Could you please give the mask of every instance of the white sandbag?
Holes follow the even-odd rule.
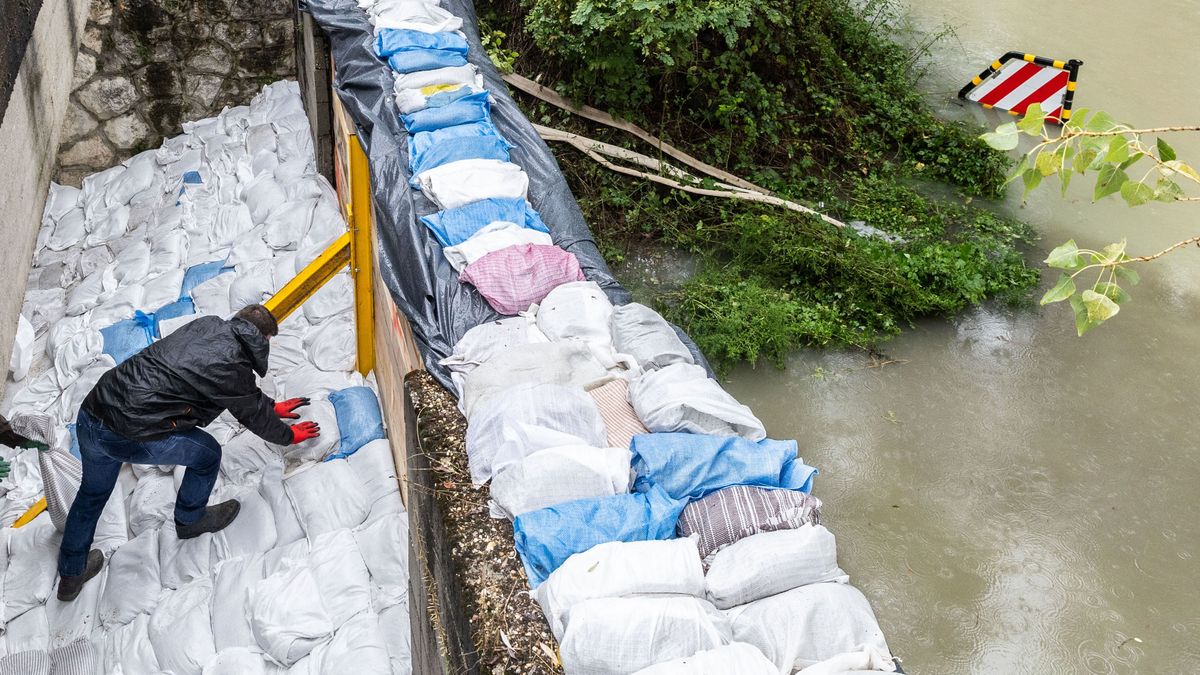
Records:
[[[223,318],[227,318],[232,315],[229,290],[235,278],[232,273],[223,273],[193,288],[191,294],[197,314],[217,316]]]
[[[274,174],[277,181],[282,185],[289,185],[299,180],[311,170],[310,162],[305,159],[301,158],[287,161],[280,161],[275,169]]]
[[[603,359],[605,355],[611,355],[613,349],[610,323],[613,307],[603,290],[594,281],[565,283],[553,289],[539,304],[537,312],[537,323],[542,332],[552,341],[579,340],[593,347],[594,352]]]
[[[144,475],[138,481],[129,499],[127,511],[129,515],[129,528],[134,537],[138,537],[145,531],[157,528],[169,518],[173,518],[173,511],[176,494],[174,483],[171,476],[156,472]]]
[[[541,584],[530,592],[541,608],[556,638],[562,640],[568,612],[576,605],[587,600],[649,594],[671,594],[685,596],[704,597],[703,570],[695,541],[689,537],[671,540],[604,543],[570,557]]]
[[[40,334],[66,317],[66,301],[67,295],[64,288],[49,288],[44,290],[30,289],[26,291],[25,299],[21,312],[31,320],[36,332]]]
[[[309,229],[300,240],[300,247],[304,248],[316,246],[323,249],[327,248],[339,237],[347,231],[347,226],[337,201],[336,193],[322,194],[317,198]],[[323,177],[317,176],[312,178],[311,185],[318,190],[330,190]]]
[[[256,644],[251,627],[249,601],[251,591],[266,575],[263,555],[253,555],[221,561],[215,568],[213,573],[214,583],[212,611],[214,645],[218,652],[235,647]]]
[[[139,284],[122,286],[106,297],[91,313],[92,324],[98,328],[106,327],[125,319],[131,318],[136,310],[143,305],[145,290],[143,286]]]
[[[453,347],[452,355],[439,361],[439,364],[456,373],[465,374],[510,348],[535,343],[545,343],[549,341],[537,326],[535,319],[527,316],[516,316],[484,323],[471,328]]]
[[[755,647],[744,643],[735,642],[716,649],[699,652],[691,656],[657,664],[638,671],[635,675],[728,675],[734,673],[741,675],[780,675],[773,663]]]
[[[319,675],[339,673],[350,673],[356,675],[393,675],[387,649],[377,616],[369,611],[355,617],[340,628],[329,642],[318,647],[313,652],[309,671],[310,675]]]
[[[411,675],[412,671],[411,642],[411,625],[408,604],[406,602],[387,608],[379,612],[379,624],[392,666],[392,675]]]
[[[214,543],[215,535],[211,533],[205,533],[191,539],[178,539],[173,516],[161,527],[159,539],[160,580],[163,587],[169,589],[180,588],[199,578],[208,578],[216,556]],[[181,474],[185,467],[177,467],[177,471]]]
[[[95,307],[108,297],[117,287],[117,282],[110,265],[89,275],[81,280],[68,294],[66,312],[68,316],[77,316]]]
[[[603,598],[584,601],[572,607],[560,647],[563,669],[572,675],[625,675],[655,664],[717,648],[731,642],[728,622],[723,615],[704,600],[688,596],[636,596],[621,598]]]
[[[599,448],[584,446],[564,446],[540,450],[500,470],[493,478],[490,489],[493,505],[492,516],[513,518],[527,512],[579,499],[607,496],[629,492],[631,451],[621,448]]]
[[[46,345],[46,355],[52,360],[76,334],[90,328],[91,321],[88,313],[75,316],[67,317],[55,323],[49,327]]]
[[[367,503],[373,505],[379,500],[399,491],[399,482],[390,444],[387,438],[371,441],[349,456],[347,460],[363,485],[363,490]]]
[[[466,159],[448,163],[423,172],[416,177],[423,192],[443,210],[460,207],[474,201],[491,198],[527,199],[529,178],[518,165],[493,159]]]
[[[285,470],[289,471],[301,464],[314,461],[320,462],[330,455],[336,452],[339,446],[339,430],[337,424],[336,414],[333,404],[326,399],[311,399],[310,405],[297,411],[303,420],[317,423],[321,429],[321,433],[318,437],[309,439],[298,444],[293,444],[281,447],[285,463]]]
[[[264,238],[268,226],[258,226],[245,234],[238,239],[230,250],[226,261],[227,265],[236,267],[239,271],[261,261],[268,261],[276,255],[274,249],[267,244]]]
[[[467,64],[462,66],[448,67],[413,72],[404,74],[394,72],[394,91],[398,93],[408,89],[421,89],[429,86],[461,84],[483,87],[482,77],[476,67],[472,64]]]
[[[352,307],[353,297],[353,290],[348,273],[342,272],[335,276],[317,291],[303,305],[304,315],[314,326],[339,313],[348,311]]]
[[[304,563],[269,575],[251,589],[248,606],[252,633],[258,646],[280,665],[289,666],[310,653],[316,645],[329,638],[335,628],[322,602],[320,588],[311,568]]]
[[[160,338],[164,338],[171,334],[183,326],[201,317],[201,314],[191,314],[165,320],[158,320],[158,326]]]
[[[630,402],[645,426],[653,432],[686,432],[724,436],[739,435],[752,440],[766,439],[765,427],[749,408],[738,402],[729,394],[699,366],[678,363],[653,371],[645,372],[630,384]]]
[[[878,672],[896,672],[896,664],[888,654],[870,646],[864,646],[863,648],[850,652],[837,655],[798,671],[799,675],[853,675],[861,673]]]
[[[606,444],[606,431],[594,400],[580,389],[552,384],[521,384],[503,390],[501,394],[481,403],[470,419],[467,431],[466,446],[472,478],[476,484],[483,484],[492,478],[495,473],[537,451],[552,447],[578,445],[604,448]]]
[[[493,396],[513,386],[524,383],[546,383],[581,390],[584,386],[605,376],[608,371],[595,357],[588,346],[577,341],[555,343],[529,344],[509,348],[467,374],[463,382],[463,395],[461,404],[467,417],[471,419],[475,410]],[[598,447],[605,445],[602,441],[592,444]]]
[[[524,244],[553,245],[552,237],[547,233],[510,222],[498,221],[486,226],[458,245],[445,248],[443,252],[451,266],[459,273],[468,265],[490,253],[510,246]]]
[[[106,564],[109,574],[109,579],[100,600],[98,612],[101,624],[110,629],[131,622],[139,613],[151,613],[157,604],[161,589],[159,574],[159,532],[156,528],[145,531],[115,551]]]
[[[27,385],[13,396],[8,414],[11,415],[18,411],[29,411],[41,413],[56,414],[55,404],[58,400],[62,392],[59,377],[55,369],[48,369],[37,376],[30,379]]]
[[[2,636],[10,653],[17,653],[35,650],[44,651],[48,649],[49,641],[49,626],[46,610],[44,606],[39,605],[8,621],[5,627],[5,632]]]
[[[126,510],[124,490],[120,482],[117,487],[110,496],[101,515],[96,527],[92,548],[99,550],[107,556],[111,556],[114,551],[123,546],[129,541],[128,515]],[[68,451],[70,440],[69,434],[65,440],[63,450]]]
[[[75,599],[69,602],[60,601],[56,593],[52,593],[46,602],[46,614],[49,638],[49,647],[51,651],[65,648],[79,640],[86,640],[97,626],[97,609],[102,592],[106,585],[109,571],[106,567],[95,577],[86,584]]]
[[[865,647],[876,649],[885,654],[890,654],[883,635],[867,600],[859,590],[847,584],[835,583],[819,583],[804,586],[728,610],[726,614],[730,621],[734,640],[751,644],[764,653],[783,674],[806,667],[845,652],[857,651]]]
[[[155,160],[155,150],[149,150],[134,156],[124,163],[128,170],[123,172],[108,185],[105,194],[105,202],[107,206],[112,207],[127,205],[143,192],[149,190],[155,182],[157,166]]]
[[[275,209],[282,205],[287,199],[285,188],[275,181],[273,176],[263,176],[243,188],[242,197],[249,209],[253,223],[257,225],[264,223]]]
[[[9,375],[14,382],[20,382],[26,378],[34,357],[36,335],[32,324],[22,315],[18,315],[18,325],[13,341],[13,346],[9,366]]]
[[[371,20],[374,25],[376,33],[384,29],[407,29],[430,33],[460,30],[462,26],[462,19],[436,4],[417,0],[394,0],[387,2],[378,2],[371,10]]]
[[[77,207],[70,210],[56,221],[53,232],[46,242],[46,248],[56,251],[61,251],[75,246],[81,242],[87,235],[85,212],[82,207]]]
[[[323,371],[308,362],[302,347],[298,352],[303,361],[298,365],[291,368],[286,380],[280,384],[277,399],[300,397],[316,398],[327,397],[329,393],[354,386],[364,386],[365,379],[357,372],[341,372]],[[276,350],[275,342],[278,338],[272,338],[272,352]]]
[[[23,527],[13,530],[8,537],[8,564],[3,577],[3,617],[14,617],[45,603],[57,579],[56,564],[61,535],[55,528],[48,514],[44,514]]]
[[[144,294],[139,308],[148,314],[179,299],[183,280],[185,275],[185,270],[181,268],[151,278],[144,283]]]
[[[124,235],[128,229],[130,214],[129,206],[116,206],[104,213],[100,214],[94,219],[89,219],[86,224],[88,234],[85,240],[85,246],[90,247],[98,246],[116,239]]]
[[[215,557],[222,560],[266,552],[277,544],[277,536],[274,515],[267,501],[260,495],[255,485],[254,489],[238,491],[234,497],[240,502],[240,508],[237,518],[225,528],[215,534],[213,544]]]
[[[835,538],[824,526],[806,524],[799,528],[760,533],[740,540],[713,555],[705,580],[708,599],[720,609],[727,609],[808,584],[832,581],[848,582],[848,577],[837,565]]]
[[[203,675],[277,675],[285,672],[279,667],[267,660],[261,653],[246,647],[234,647],[216,652],[216,656],[203,668]]]
[[[277,151],[281,162],[299,159],[304,159],[311,162],[314,155],[313,137],[307,129],[303,131],[287,132],[277,134]]]
[[[258,223],[253,221],[250,209],[244,204],[230,204],[221,206],[209,231],[212,250],[223,250],[230,247],[254,228]]]
[[[370,576],[353,534],[347,529],[340,529],[311,538],[311,549],[308,562],[316,579],[320,580],[321,601],[336,630],[356,615],[370,611]]]
[[[400,603],[407,597],[408,575],[408,514],[398,514],[379,519],[354,531],[354,537],[360,554],[370,576],[372,609],[377,612]]]
[[[650,307],[637,303],[630,303],[614,308],[611,319],[611,329],[614,349],[618,352],[632,356],[641,368],[656,369],[677,363],[694,364],[694,358],[667,321]]]
[[[109,185],[128,169],[123,165],[117,165],[108,169],[83,177],[80,202],[90,218],[93,214],[106,208],[106,193]]]
[[[357,477],[344,459],[305,465],[284,480],[285,489],[306,535],[311,539],[319,535],[342,528],[353,528],[363,523],[368,514],[368,505],[361,489],[361,484]]]
[[[273,263],[268,259],[244,269],[238,269],[233,275],[233,280],[229,287],[229,303],[231,312],[235,312],[251,304],[260,304],[273,294],[274,286],[272,277]]]
[[[78,261],[79,274],[81,278],[89,276],[98,270],[100,270],[114,262],[115,256],[109,246],[97,246],[97,247],[86,249],[80,255]]]
[[[161,669],[149,636],[150,614],[140,614],[126,625],[110,628],[105,639],[105,672],[130,674],[135,673],[159,673]]]
[[[276,148],[276,134],[272,124],[268,123],[256,124],[249,127],[246,131],[245,144],[248,154],[253,155],[263,151],[274,153]]]
[[[226,442],[222,443],[222,458],[220,471],[226,482],[238,485],[252,485],[257,488],[262,476],[260,474],[266,467],[282,468],[282,459],[278,450],[265,441],[249,432],[243,432],[236,435]]]
[[[79,206],[82,194],[81,190],[72,186],[60,185],[52,181],[48,190],[48,194],[43,213],[43,222],[47,219],[56,222],[73,209]]]
[[[212,590],[212,579],[205,575],[172,592],[165,592],[151,616],[148,628],[148,635],[161,668],[177,675],[201,675],[203,666],[215,656],[210,609]]]
[[[310,362],[318,368],[325,371],[348,371],[353,369],[356,363],[357,347],[354,324],[354,315],[350,312],[344,312],[328,319],[307,333],[302,342]]]
[[[178,270],[182,268],[187,257],[189,240],[186,232],[179,230],[172,230],[153,238],[150,242],[151,254],[148,275],[154,276]]]

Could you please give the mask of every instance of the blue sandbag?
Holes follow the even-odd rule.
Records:
[[[421,222],[427,226],[443,247],[458,245],[469,238],[480,229],[496,221],[502,221],[522,224],[527,228],[550,233],[537,211],[523,199],[490,198],[473,202],[460,207],[442,211],[421,217]]]
[[[409,29],[388,29],[381,30],[376,36],[375,43],[375,51],[380,58],[385,59],[399,52],[430,49],[450,51],[465,55],[468,51],[468,44],[464,36],[455,32],[438,32],[430,33]]]
[[[448,91],[440,91],[426,98],[426,108],[434,108],[447,106],[454,102],[475,94],[480,92],[473,90],[471,86],[464,85],[460,88]]]
[[[234,267],[226,267],[224,259],[190,266],[186,271],[182,284],[180,298],[190,297],[193,289],[197,286],[225,272],[233,271]]]
[[[112,357],[116,364],[121,363],[151,344],[154,338],[155,328],[154,317],[137,310],[134,317],[116,323],[100,330],[103,340],[103,352]]]
[[[410,165],[419,162],[422,156],[444,143],[453,139],[468,138],[499,138],[499,134],[490,117],[485,119],[467,124],[461,124],[429,131],[423,131],[411,135],[408,143]]]
[[[363,446],[373,441],[386,438],[378,398],[373,390],[364,386],[356,386],[333,392],[329,395],[329,401],[333,404],[340,433],[339,452],[328,456],[325,461],[347,457],[353,454]]]
[[[193,300],[189,297],[184,297],[174,302],[163,306],[150,315],[154,318],[153,335],[154,338],[161,338],[161,334],[160,325],[162,321],[195,314],[195,309]]]
[[[452,162],[467,159],[491,159],[508,162],[510,145],[499,136],[452,138],[438,144],[419,156],[411,165],[412,177],[409,184],[417,190],[421,187],[416,177],[421,173]]]
[[[403,74],[449,67],[457,67],[467,65],[466,55],[453,51],[436,49],[421,49],[417,50],[398,52],[388,57],[388,66],[397,73]]]
[[[694,500],[725,487],[745,485],[767,488],[780,488],[809,492],[818,469],[805,465],[799,456],[796,441],[763,440],[756,442],[737,436],[716,436],[686,433],[655,433],[634,436],[631,445],[633,456],[632,465],[637,475],[633,488],[640,492],[661,489],[675,499]]]
[[[677,520],[686,502],[672,499],[660,488],[652,488],[644,493],[626,494],[578,500],[522,514],[514,519],[514,540],[532,587],[538,586],[571,555],[586,551],[599,544],[615,541],[665,540],[673,538]]]
[[[482,91],[469,94],[444,106],[426,108],[408,115],[401,115],[401,120],[409,133],[413,134],[424,131],[431,131],[454,126],[490,120],[490,105],[488,92]]]

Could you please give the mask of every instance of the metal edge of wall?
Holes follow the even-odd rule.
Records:
[[[11,96],[0,121],[0,156],[12,159],[11,169],[0,187],[0,213],[3,220],[2,231],[7,244],[0,252],[0,353],[5,377],[0,378],[0,396],[6,387],[9,357],[26,287],[26,283],[49,184],[56,162],[56,152],[69,98],[75,59],[88,16],[89,0],[61,0],[42,4],[13,85]]]

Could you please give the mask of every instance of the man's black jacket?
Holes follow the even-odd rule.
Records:
[[[155,342],[102,376],[82,404],[83,409],[121,435],[134,440],[150,440],[164,437],[178,431],[208,425],[226,409],[249,430],[269,442],[284,445],[292,442],[292,431],[274,412],[274,402],[257,387],[255,374],[266,375],[270,342],[252,323],[237,318],[227,321],[211,316],[193,320],[165,338]]]

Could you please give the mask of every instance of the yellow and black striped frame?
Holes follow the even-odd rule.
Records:
[[[1035,64],[1040,66],[1056,68],[1069,73],[1067,88],[1062,104],[1062,116],[1058,123],[1066,123],[1070,118],[1074,95],[1077,87],[1078,71],[1083,64],[1081,60],[1073,59],[1066,61],[1052,59],[1022,52],[1010,51],[995,60],[984,70],[963,87],[958,93],[959,99],[965,99],[971,91],[989,77],[1000,70],[1008,62],[1015,59]],[[1016,116],[1020,113],[1009,109],[1008,114]],[[992,105],[980,104],[985,108],[992,109]]]

